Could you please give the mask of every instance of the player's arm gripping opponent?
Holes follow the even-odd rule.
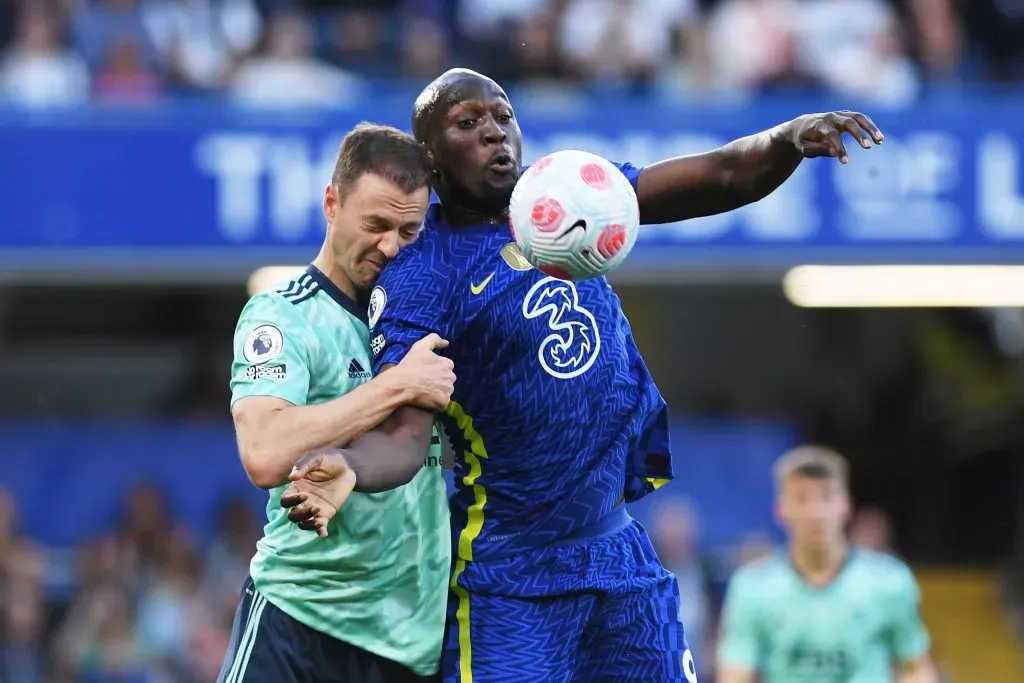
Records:
[[[804,115],[766,131],[736,140],[716,150],[706,153],[670,159],[645,167],[639,177],[637,190],[641,224],[667,223],[730,211],[762,199],[782,185],[798,167],[803,158],[834,157],[844,164],[850,161],[842,137],[847,132],[865,149],[883,142],[884,135],[867,115],[851,111]]]
[[[436,335],[430,335],[413,347],[408,355],[390,372],[382,374],[341,397],[319,405],[298,406],[275,396],[250,396],[237,401],[232,410],[242,462],[252,482],[262,488],[269,489],[288,482],[290,473],[303,454],[325,454],[331,448],[350,444],[356,438],[383,423],[399,408],[407,405],[420,407],[427,416],[446,407],[453,390],[455,378],[452,361],[434,354],[434,350],[448,345]],[[401,441],[406,432],[393,426],[386,431]],[[367,486],[373,482],[372,471],[366,475]],[[430,433],[428,425],[426,442],[429,446]]]
[[[443,405],[405,405],[398,408],[375,430],[363,433],[346,448],[317,449],[306,454],[297,462],[289,477],[293,483],[281,497],[281,506],[289,509],[288,518],[305,530],[315,530],[321,538],[327,536],[327,525],[345,503],[352,491],[371,493],[393,489],[409,482],[421,467],[431,443],[435,413],[447,407],[450,390]],[[434,333],[412,346],[400,364],[383,366],[379,378],[391,376],[410,358],[428,353],[443,361],[451,372],[453,365],[451,360],[434,355],[434,350],[444,348],[448,344]]]

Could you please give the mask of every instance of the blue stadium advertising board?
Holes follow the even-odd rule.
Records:
[[[324,233],[319,204],[342,134],[364,118],[406,126],[408,107],[387,103],[371,108],[315,114],[257,113],[204,105],[135,112],[92,110],[48,114],[0,113],[0,179],[5,189],[5,205],[0,223],[0,269],[80,267],[91,262],[195,268],[306,261]],[[1020,179],[1024,150],[1024,102],[968,100],[958,104],[873,114],[888,136],[883,147],[867,152],[852,148],[848,167],[826,159],[805,163],[782,189],[764,201],[730,214],[646,229],[629,263],[634,270],[654,265],[782,266],[799,263],[1024,262],[1024,182]],[[693,111],[659,107],[635,101],[615,101],[570,112],[521,111],[528,161],[555,149],[579,148],[640,165],[678,154],[701,152],[816,108],[813,103]]]

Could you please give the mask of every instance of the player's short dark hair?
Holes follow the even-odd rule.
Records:
[[[340,197],[344,198],[357,180],[366,173],[376,175],[393,184],[407,194],[431,185],[432,165],[426,149],[411,136],[395,127],[363,122],[352,129],[342,141],[332,177],[332,183],[337,189]]]
[[[837,452],[825,447],[813,445],[804,445],[790,450],[777,460],[774,466],[774,474],[776,490],[780,492],[787,479],[794,475],[815,479],[824,479],[836,481],[844,489],[848,488],[849,469],[847,461]]]

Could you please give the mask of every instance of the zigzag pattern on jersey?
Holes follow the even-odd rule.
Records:
[[[533,551],[501,563],[466,563],[459,582],[469,599],[464,603],[455,591],[449,603],[449,622],[453,624],[446,646],[444,667],[448,680],[475,681],[524,680],[621,681],[686,681],[683,667],[686,639],[679,617],[680,601],[677,582],[660,564],[646,534],[637,526],[631,526],[621,532],[583,546],[564,546]]]
[[[305,273],[300,276],[292,280],[283,288],[275,291],[292,304],[298,304],[312,297],[319,291],[320,287],[315,281],[309,273]]]
[[[488,456],[474,482],[486,492],[482,530],[472,543],[472,559],[506,556],[565,537],[604,518],[622,498],[629,446],[636,441],[636,425],[646,420],[639,403],[633,358],[638,354],[629,341],[627,325],[616,296],[603,278],[575,283],[579,302],[596,320],[601,341],[600,353],[593,365],[577,378],[561,379],[546,373],[537,354],[553,330],[548,315],[526,319],[522,308],[529,289],[546,276],[535,270],[515,271],[500,257],[501,248],[512,240],[507,225],[463,230],[435,229],[429,221],[418,242],[403,250],[384,272],[379,284],[386,289],[388,299],[372,337],[382,331],[387,345],[375,364],[398,361],[404,348],[432,330],[452,341],[444,354],[453,359],[458,379],[453,400],[461,405],[485,445]],[[470,447],[470,440],[451,416],[443,420],[457,452],[455,474],[458,491],[453,504],[453,532],[466,527],[469,508],[478,504],[475,488],[464,484],[472,469],[464,454]],[[561,310],[567,321],[589,326],[589,319],[578,310]],[[494,277],[479,295],[471,294],[471,284],[478,284],[493,273]]]

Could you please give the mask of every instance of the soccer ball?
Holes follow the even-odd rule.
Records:
[[[567,280],[584,280],[606,274],[623,262],[636,242],[639,226],[639,211],[637,197],[630,183],[622,172],[607,160],[584,151],[566,150],[553,153],[538,160],[519,179],[511,195],[509,221],[515,242],[528,261],[545,274]]]

